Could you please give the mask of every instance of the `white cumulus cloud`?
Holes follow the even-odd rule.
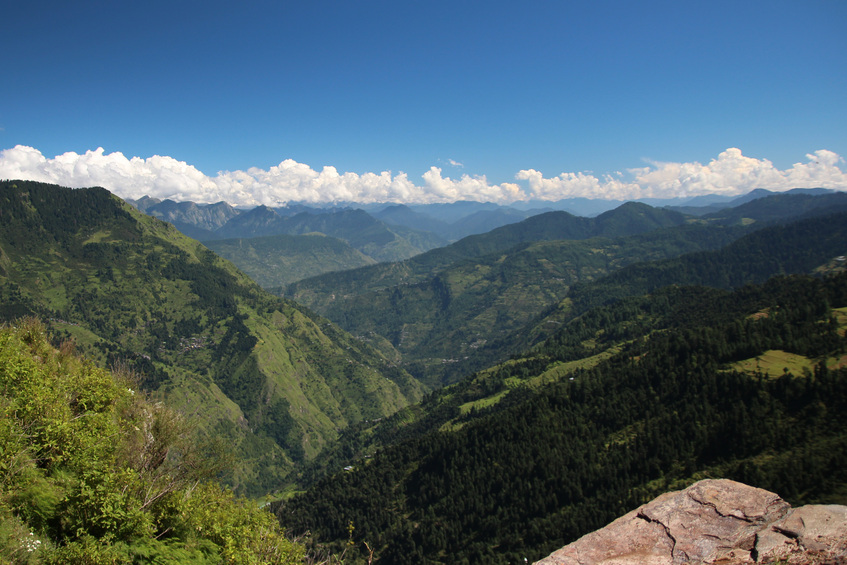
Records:
[[[844,161],[838,154],[827,150],[819,150],[806,155],[808,162],[795,164],[789,169],[779,170],[769,160],[745,157],[739,148],[729,148],[705,165],[699,163],[651,162],[645,167],[629,169],[626,174],[605,175],[601,178],[585,173],[563,173],[555,177],[547,178],[533,169],[519,171],[515,177],[529,183],[529,197],[550,200],[577,197],[612,199],[669,198],[708,194],[739,195],[757,188],[779,191],[794,188],[817,188],[847,189],[847,175],[837,166]]]
[[[49,159],[34,148],[20,145],[0,152],[0,178],[33,180],[73,187],[101,186],[122,197],[136,199],[146,195],[157,198],[204,203],[223,201],[242,206],[273,205],[292,201],[318,203],[333,202],[418,202],[422,203],[445,202],[463,199],[511,202],[523,198],[520,188],[514,184],[490,185],[485,178],[465,175],[455,180],[441,175],[441,169],[434,167],[423,175],[423,185],[415,185],[405,173],[339,173],[335,167],[327,166],[320,171],[290,159],[268,169],[252,168],[245,171],[221,171],[214,177],[207,176],[193,166],[166,156],[155,156],[144,159],[137,157],[129,159],[119,152],[107,154],[103,148],[81,154],[70,152]]]
[[[645,166],[598,177],[588,172],[568,172],[549,178],[534,169],[520,170],[515,177],[520,183],[490,184],[486,177],[463,174],[457,178],[445,177],[441,168],[433,166],[415,183],[404,173],[340,173],[335,167],[327,166],[318,171],[288,158],[270,169],[251,168],[245,171],[222,171],[212,178],[187,163],[165,156],[127,158],[120,152],[107,153],[101,148],[81,154],[69,152],[49,159],[34,147],[18,146],[0,151],[0,178],[35,180],[73,187],[101,186],[124,198],[139,198],[144,195],[205,203],[224,201],[240,206],[273,205],[292,201],[318,203],[333,202],[393,202],[424,203],[472,200],[506,203],[530,199],[557,200],[573,197],[625,200],[651,197],[662,198],[713,193],[735,195],[757,188],[784,190],[797,187],[818,187],[847,189],[847,175],[838,167],[844,160],[833,151],[819,150],[805,156],[807,161],[779,171],[769,160],[746,157],[738,148],[729,148],[705,165],[698,163],[650,162]]]

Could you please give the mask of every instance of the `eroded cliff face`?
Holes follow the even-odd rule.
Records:
[[[794,509],[774,493],[729,480],[703,480],[681,491],[667,493],[616,520],[604,528],[587,535],[540,561],[536,565],[668,565],[681,563],[735,565],[759,563],[812,564],[847,565],[847,506],[833,505],[810,505]]]

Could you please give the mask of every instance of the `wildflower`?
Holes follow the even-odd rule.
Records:
[[[28,536],[24,539],[22,544],[24,548],[27,552],[31,553],[37,550],[41,544],[41,540],[35,538],[34,533],[30,532]]]

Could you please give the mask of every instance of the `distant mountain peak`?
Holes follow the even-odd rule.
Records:
[[[269,214],[275,216],[280,216],[274,209],[269,207],[265,205],[259,205],[249,212],[256,214]]]

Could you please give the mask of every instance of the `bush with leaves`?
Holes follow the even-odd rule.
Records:
[[[273,515],[213,482],[227,460],[223,446],[213,441],[201,441],[188,422],[178,413],[140,392],[133,374],[123,370],[105,371],[78,357],[67,343],[55,350],[38,321],[28,319],[0,329],[0,563],[126,563],[283,564],[303,562],[304,547],[287,539]]]

